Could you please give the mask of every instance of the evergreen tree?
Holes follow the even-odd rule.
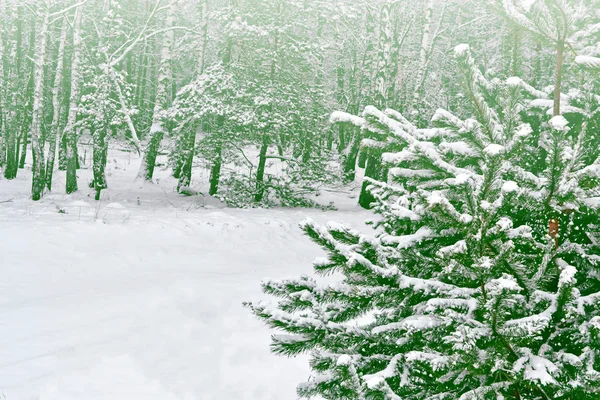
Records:
[[[597,133],[598,97],[582,94],[580,112],[562,116],[537,115],[529,110],[530,98],[542,95],[518,78],[488,81],[476,67],[467,45],[459,45],[454,53],[463,76],[463,96],[469,103],[472,116],[464,120],[447,111],[438,109],[433,119],[434,129],[418,129],[397,111],[366,107],[361,117],[339,112],[333,118],[359,126],[383,147],[383,161],[391,166],[388,180],[369,180],[378,215],[371,236],[332,222],[324,227],[308,219],[301,224],[307,235],[326,250],[329,257],[315,260],[315,272],[340,277],[336,283],[323,283],[310,277],[263,282],[264,291],[281,299],[276,303],[247,304],[253,312],[280,333],[273,335],[272,351],[290,356],[311,350],[311,366],[316,375],[298,388],[301,397],[320,395],[328,399],[596,399],[600,397],[600,279],[600,218],[598,213],[600,190],[600,151],[588,143]]]

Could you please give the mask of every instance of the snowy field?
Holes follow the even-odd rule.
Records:
[[[341,211],[325,212],[314,210],[228,210],[214,199],[182,197],[172,191],[176,183],[165,171],[158,171],[159,183],[140,188],[132,182],[139,160],[114,149],[109,156],[109,186],[100,203],[95,202],[87,185],[92,171],[79,171],[80,191],[72,196],[64,196],[64,172],[55,177],[55,193],[36,203],[29,200],[30,175],[23,169],[15,182],[0,181],[0,399],[23,400],[121,400],[277,400],[296,399],[295,385],[310,376],[306,358],[289,359],[269,354],[269,331],[242,306],[243,301],[262,299],[259,282],[266,277],[289,277],[311,273],[311,260],[324,254],[301,233],[296,223],[308,216],[322,222],[336,219],[360,229],[369,213],[359,210],[347,195],[338,195]]]

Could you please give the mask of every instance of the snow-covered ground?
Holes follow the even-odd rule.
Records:
[[[323,252],[303,236],[296,223],[308,216],[322,222],[335,219],[361,229],[368,213],[359,210],[346,195],[339,196],[342,211],[227,209],[214,199],[182,197],[172,191],[175,184],[166,171],[158,171],[159,183],[141,188],[132,182],[139,160],[114,149],[109,156],[109,185],[101,202],[95,202],[87,186],[90,170],[79,171],[80,191],[72,196],[64,196],[64,172],[56,176],[55,191],[36,204],[29,200],[30,175],[23,169],[15,182],[0,181],[0,399],[51,400],[154,400],[194,399],[209,400],[275,400],[296,399],[295,384],[310,377],[305,357],[289,359],[269,354],[269,331],[242,306],[243,301],[261,299],[260,280],[266,277],[289,277],[311,273],[311,260]]]

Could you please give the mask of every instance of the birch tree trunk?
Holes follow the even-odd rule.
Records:
[[[153,175],[160,144],[164,136],[165,130],[161,117],[161,112],[167,108],[171,100],[171,82],[173,78],[172,69],[172,57],[171,50],[174,39],[174,31],[171,29],[164,33],[163,38],[160,55],[158,78],[152,123],[148,137],[146,142],[141,164],[137,175],[137,179],[141,179],[151,183]],[[176,10],[177,0],[172,0],[169,9],[165,24],[167,29],[173,27],[175,14]]]
[[[33,102],[33,108],[31,126],[31,132],[32,154],[33,159],[32,166],[32,198],[35,202],[41,198],[45,187],[44,172],[44,141],[42,135],[43,105],[44,75],[46,51],[46,45],[50,14],[49,13],[50,2],[45,1],[43,13],[38,19],[39,29],[37,33],[37,39],[35,43],[34,81]]]
[[[413,93],[416,108],[421,96],[422,83],[426,68],[427,68],[428,54],[431,38],[431,24],[433,9],[433,0],[427,0],[425,4],[425,8],[422,39],[421,42],[419,54],[419,63],[417,73],[415,77],[414,94]]]
[[[93,128],[92,138],[93,142],[92,168],[93,174],[93,179],[89,186],[95,190],[95,200],[99,201],[101,197],[101,191],[107,188],[107,182],[105,173],[108,147],[108,132],[110,128],[110,124],[106,119],[106,108],[109,101],[111,85],[107,72],[103,70],[103,76],[99,88],[97,102],[97,114],[98,112],[97,122]],[[105,0],[102,11],[109,14],[111,2]],[[104,37],[102,33],[98,30],[98,38]]]
[[[77,119],[78,105],[80,98],[80,84],[82,77],[80,68],[81,48],[81,30],[82,6],[78,6],[75,12],[75,16],[73,28],[73,56],[71,68],[71,90],[69,104],[69,109],[66,126],[63,134],[65,138],[67,149],[66,193],[69,194],[78,190],[76,171],[77,167],[77,155],[76,151],[77,143],[77,134],[75,130],[75,124]]]
[[[59,42],[58,57],[52,97],[53,111],[53,117],[50,129],[49,147],[46,168],[46,180],[45,184],[48,191],[52,190],[53,173],[56,155],[57,146],[61,141],[60,115],[61,99],[63,84],[64,53],[67,34],[67,21],[63,18]]]
[[[0,0],[0,168],[4,166],[6,162],[7,145],[6,136],[7,135],[5,119],[6,105],[6,95],[7,85],[4,79],[4,45],[3,36],[5,23],[6,9],[5,0]]]
[[[27,152],[33,116],[33,106],[35,79],[35,53],[37,38],[37,31],[38,25],[37,17],[34,17],[31,26],[29,40],[30,45],[27,59],[30,60],[29,64],[26,88],[23,99],[19,105],[24,105],[19,109],[20,115],[17,122],[20,133],[17,140],[17,152],[20,150],[20,155],[17,153],[18,165],[18,169],[24,169],[27,156]]]
[[[105,66],[106,70],[105,73],[107,73],[117,93],[122,112],[131,135],[134,146],[137,152],[140,153],[141,151],[141,146],[137,132],[127,106],[126,100],[117,77],[117,75],[112,65],[108,62]]]
[[[358,54],[354,54],[354,64],[349,86],[354,94],[348,108],[350,113],[359,113],[361,106],[371,104],[373,91],[373,81],[371,73],[374,69],[375,60],[377,59],[375,43],[375,23],[372,11],[367,8],[365,11],[365,23],[364,28],[366,45],[359,64]],[[355,177],[356,161],[358,157],[362,135],[359,129],[352,127],[346,135],[344,142],[346,146],[342,153],[345,155],[344,168],[344,173],[346,181],[353,181]]]
[[[383,109],[387,107],[388,89],[388,71],[390,64],[390,60],[393,43],[393,32],[391,24],[391,6],[389,3],[382,6],[380,16],[380,31],[377,69],[375,79],[375,104],[378,108]]]
[[[97,128],[93,135],[93,180],[92,185],[95,191],[95,200],[100,200],[101,191],[107,187],[105,171],[107,157],[108,143],[107,127],[106,124]]]
[[[389,3],[382,6],[380,18],[380,33],[378,57],[377,70],[375,80],[375,104],[381,109],[387,108],[388,92],[388,73],[393,43],[393,33],[391,23],[391,7]],[[369,151],[367,158],[368,159],[364,176],[373,178],[377,176],[382,167],[380,158],[374,155],[366,148],[358,151]],[[370,184],[365,181],[362,186],[361,192],[359,198],[359,204],[364,208],[370,208],[370,204],[375,200],[367,188]]]
[[[99,92],[97,113],[98,112],[97,124],[94,126],[93,137],[93,180],[89,186],[95,190],[95,200],[100,200],[101,191],[107,188],[107,182],[105,174],[109,137],[110,125],[106,118],[106,106],[110,93],[111,82],[105,76],[101,84],[101,89]]]
[[[182,156],[179,157],[180,163],[176,177],[179,179],[178,184],[178,192],[189,186],[191,182],[193,160],[195,152],[196,132],[198,131],[194,123],[192,128],[185,131],[182,146]],[[203,74],[205,67],[205,57],[207,41],[208,23],[208,0],[201,0],[201,32],[198,65],[198,75]],[[221,162],[218,159],[211,170],[211,177],[214,173],[215,165],[218,165],[219,173],[214,186],[211,179],[211,193],[214,187],[214,195],[218,187],[218,182],[220,175]],[[220,151],[218,155],[220,158]]]
[[[19,21],[19,12],[16,4],[13,3],[11,9],[11,18],[10,20],[12,28],[9,32],[11,37],[10,44],[7,45],[9,59],[15,60],[13,64],[9,66],[7,84],[11,86],[6,88],[6,107],[4,113],[4,118],[6,137],[6,166],[4,170],[4,177],[8,180],[16,178],[18,169],[17,148],[17,136],[16,132],[17,126],[16,122],[17,118],[17,108],[19,104],[18,94],[20,90],[19,79],[21,68],[21,61],[20,40],[22,29],[22,25]]]
[[[340,124],[338,133],[339,151],[344,155],[343,168],[345,181],[354,181],[355,177],[356,163],[359,147],[356,142],[359,141],[359,129],[349,124]],[[359,113],[360,94],[357,82],[357,78],[359,73],[359,69],[358,55],[355,48],[352,51],[352,58],[353,62],[348,77],[348,88],[350,92],[350,99],[348,100],[347,111],[354,114]]]

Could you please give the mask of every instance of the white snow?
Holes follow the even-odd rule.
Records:
[[[418,170],[406,168],[390,168],[389,173],[392,177],[415,178],[429,178],[434,177],[437,175],[435,171],[431,170],[423,169]]]
[[[348,355],[342,355],[338,357],[337,361],[337,365],[340,366],[346,366],[350,365],[352,361],[352,357]]]
[[[144,399],[153,400],[177,400],[179,397],[167,389],[158,380],[148,378],[143,371],[143,367],[127,355],[118,355],[120,356],[105,357],[87,371],[75,371],[56,378],[45,384],[39,396],[39,400],[77,400],[81,399],[94,400],[101,400],[109,398],[116,400]]]
[[[396,244],[399,249],[409,248],[421,242],[427,238],[433,235],[434,233],[430,228],[426,227],[421,227],[413,234],[406,235],[402,236],[390,236],[392,235],[382,237],[382,242],[389,244]]]
[[[352,114],[340,111],[336,111],[331,114],[330,119],[330,123],[351,123],[357,126],[362,127],[366,121],[362,118],[358,116],[352,115]]]
[[[55,192],[46,195],[40,203],[27,200],[30,187],[30,171],[20,169],[17,181],[0,180],[0,343],[0,398],[54,400],[193,400],[276,400],[296,398],[296,386],[310,376],[306,356],[293,359],[272,355],[269,348],[271,331],[242,305],[243,301],[263,300],[260,283],[266,275],[278,279],[312,273],[312,260],[325,253],[306,237],[297,224],[308,216],[322,223],[335,219],[364,230],[363,221],[372,214],[352,205],[337,213],[314,210],[241,210],[225,209],[217,199],[179,196],[172,190],[176,183],[164,170],[155,171],[160,182],[139,188],[132,184],[140,162],[134,155],[110,150],[108,176],[110,189],[104,192],[102,201],[94,202],[87,185],[91,169],[78,170],[80,191],[68,196],[64,195],[64,171],[55,177]],[[207,173],[197,169],[195,177]]]
[[[502,188],[502,192],[505,193],[517,192],[519,188],[517,183],[513,181],[506,181],[505,183],[504,181]]]
[[[559,286],[572,285],[576,283],[575,275],[577,274],[577,269],[571,265],[570,265],[561,259],[557,259],[557,264],[561,270],[559,281]]]
[[[465,240],[461,240],[452,245],[440,248],[437,253],[438,257],[443,258],[447,257],[451,257],[457,254],[464,254],[468,252],[467,244]]]
[[[498,226],[501,231],[507,231],[513,228],[513,222],[510,218],[506,217],[502,217],[497,221],[496,226]]]
[[[524,379],[540,383],[541,385],[553,384],[557,383],[551,374],[556,374],[559,372],[559,368],[550,361],[545,358],[533,354],[527,349],[521,349],[526,355],[518,360],[514,365],[513,370],[518,371],[524,371],[523,375]]]
[[[468,52],[470,48],[468,44],[463,44],[465,43],[457,45],[454,49],[456,55],[462,55],[467,52]]]
[[[486,154],[492,157],[498,156],[499,155],[503,153],[505,149],[503,145],[497,144],[490,144],[483,150]]]
[[[511,87],[520,87],[530,94],[534,96],[539,98],[544,99],[548,97],[546,93],[536,89],[530,85],[524,82],[521,78],[517,77],[510,77],[506,79],[506,84]]]
[[[591,198],[584,200],[584,203],[588,206],[594,208],[600,208],[600,197],[595,197]]]
[[[536,108],[552,108],[553,104],[553,100],[549,99],[534,99],[529,103],[529,107]]]
[[[431,315],[414,315],[406,318],[401,321],[392,323],[386,325],[378,326],[372,330],[372,334],[379,334],[399,330],[417,331],[431,329],[439,326],[443,324],[443,321],[440,317]]]
[[[416,159],[417,157],[415,153],[411,151],[404,150],[396,153],[383,153],[382,158],[382,162],[390,164],[398,164],[405,161],[410,161]]]
[[[498,294],[504,292],[520,292],[521,288],[516,281],[515,278],[507,274],[502,274],[504,275],[500,278],[490,280],[485,286],[486,291],[491,294]]]
[[[407,362],[426,362],[430,364],[435,370],[439,368],[443,367],[447,365],[449,361],[449,357],[438,354],[419,351],[411,351],[405,354],[405,358]]]
[[[474,157],[478,155],[477,151],[474,149],[467,143],[463,141],[458,141],[456,142],[444,142],[440,143],[440,149],[445,153],[451,153],[459,155],[468,156],[472,156]]]
[[[525,137],[530,135],[533,131],[532,126],[531,128],[530,124],[523,124],[519,125],[516,132],[515,131],[515,136],[520,137]]]
[[[523,82],[521,78],[513,76],[506,79],[506,84],[510,86],[520,86],[522,83]]]
[[[451,113],[446,110],[442,109],[437,109],[432,119],[433,122],[442,121],[444,121],[456,127],[460,127],[463,125],[462,121]]]
[[[364,379],[366,383],[367,386],[371,389],[375,389],[379,387],[385,380],[383,377],[376,375],[372,377],[368,376],[370,377],[365,376]]]
[[[443,203],[448,200],[438,191],[435,191],[430,194],[427,198],[428,204],[431,206],[438,205]]]
[[[127,208],[125,207],[120,203],[116,202],[112,202],[114,203],[111,203],[106,206],[107,208],[118,209],[123,209]]]
[[[582,65],[589,68],[600,68],[600,58],[596,57],[586,56],[578,56],[575,58],[575,62],[580,65]]]
[[[562,115],[557,115],[550,119],[549,123],[552,129],[559,131],[569,131],[568,122]]]

